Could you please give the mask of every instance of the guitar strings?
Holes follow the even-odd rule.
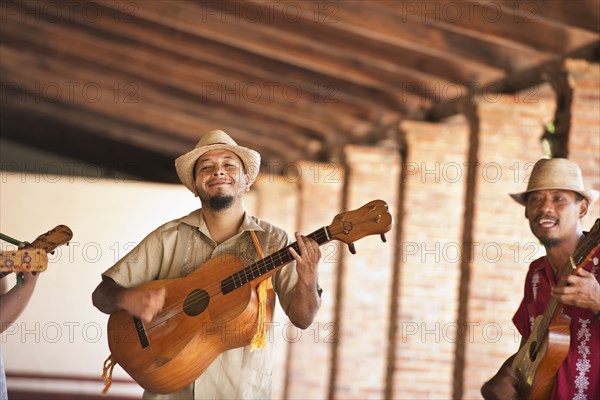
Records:
[[[232,278],[232,282],[235,284],[233,276],[244,271],[244,275],[239,276],[246,279],[246,284],[250,281],[249,277],[254,277],[258,269],[259,276],[264,275],[260,271],[264,266],[267,272],[271,271],[268,268],[273,262],[268,263],[269,260],[274,260],[276,255],[280,262],[279,266],[289,262],[293,259],[287,250],[291,246],[298,251],[297,242],[295,242],[285,248],[231,275],[224,279]],[[187,297],[191,306],[195,305],[217,295],[221,294],[221,282],[213,283],[207,286],[205,291],[193,294]],[[160,324],[184,311],[181,306],[185,303],[185,300],[171,304],[168,308],[161,312],[162,316],[146,328],[146,330],[150,330]],[[327,234],[323,237],[321,229],[309,235],[319,242],[320,241],[327,238]],[[142,322],[140,320],[138,328],[143,328]],[[213,291],[218,284],[218,291]],[[253,267],[258,267],[257,269]]]
[[[221,281],[209,284],[205,289],[199,292],[190,294],[183,300],[175,302],[161,312],[161,317],[152,322],[153,324],[148,326],[145,330],[149,330],[162,323],[184,312],[183,305],[187,301],[188,305],[192,307],[201,303],[217,295],[222,294]],[[275,255],[271,255],[231,275],[225,279],[231,278],[231,276],[257,265],[259,272],[263,267],[267,268],[267,271],[257,276],[260,276],[273,269],[268,269],[268,267],[273,263],[267,263],[267,259],[273,259]],[[280,255],[279,257],[280,261],[279,266],[291,261],[292,258],[283,259]],[[248,273],[243,276],[247,278],[254,275],[252,273]],[[243,286],[243,284],[235,287],[237,288]],[[283,250],[287,250],[288,246]],[[278,254],[282,251],[276,253]]]
[[[224,280],[231,278],[231,282],[235,285],[235,289],[266,273],[271,271],[294,260],[288,250],[291,246],[299,253],[298,243],[295,242],[282,249],[246,267],[239,271],[228,276]],[[192,293],[183,300],[175,302],[160,312],[161,317],[152,321],[148,326],[144,327],[144,323],[141,321],[136,322],[137,328],[149,331],[170,319],[184,312],[183,305],[187,301],[190,306],[199,304],[222,293],[221,288],[222,281],[209,284],[205,289],[197,293]],[[308,235],[321,245],[326,242],[329,237],[325,227],[324,227]],[[242,278],[246,281],[239,286],[236,286],[234,275],[238,275],[241,283]],[[273,268],[269,269],[277,258],[279,263]],[[264,268],[267,272],[260,272]]]
[[[242,276],[246,281],[239,286],[242,286],[255,278],[254,273],[258,272],[258,276],[265,274],[260,272],[261,267],[268,267],[267,260],[273,259],[276,254],[282,260],[282,253],[287,257],[286,261],[278,266],[281,266],[293,260],[287,249],[292,246],[298,253],[300,253],[297,242],[295,242],[285,248],[231,275],[225,279],[231,278],[232,283],[235,285],[234,276],[237,274],[240,281]],[[145,330],[150,330],[170,319],[184,312],[182,306],[185,302],[185,299],[174,303],[162,311],[159,315],[163,315],[158,319],[152,321]],[[221,281],[210,284],[205,288],[208,290],[187,296],[189,304],[193,306],[199,302],[204,301],[222,293],[221,290]],[[331,239],[331,234],[327,227],[323,227],[306,236],[315,240],[320,246]],[[139,320],[137,328],[141,330],[144,330],[143,322]],[[217,292],[214,291],[217,284],[218,285]],[[244,275],[238,275],[243,271]],[[258,270],[253,267],[259,266]],[[235,286],[235,290],[239,287]]]
[[[235,284],[235,280],[234,276],[237,275],[241,283],[241,286],[258,276],[261,276],[267,272],[275,268],[268,268],[273,264],[275,260],[278,260],[278,267],[293,260],[287,248],[292,247],[299,251],[297,244],[297,242],[295,242],[283,249],[248,266],[224,279],[231,279],[231,283]],[[207,297],[205,293],[207,293],[209,298],[221,293],[221,281],[213,283],[206,287],[206,292],[202,292],[188,296],[191,300],[188,302],[193,305],[199,301],[204,301]],[[320,230],[308,236],[314,236],[315,240],[320,241],[327,238],[327,236],[323,237],[321,230]],[[170,308],[180,308],[178,307],[186,301],[183,301],[172,304]],[[213,292],[213,290],[218,284],[218,292]],[[242,279],[247,280],[242,283]],[[266,272],[260,272],[264,269]]]

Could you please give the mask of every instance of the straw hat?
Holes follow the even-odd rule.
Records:
[[[599,192],[595,190],[584,190],[582,175],[579,166],[572,161],[562,158],[553,158],[551,159],[542,159],[536,162],[532,171],[526,191],[521,193],[509,194],[513,199],[522,205],[526,205],[526,195],[531,192],[539,190],[552,189],[556,189],[574,191],[587,199],[590,205],[599,197]]]
[[[193,174],[195,163],[203,154],[209,151],[223,149],[231,151],[241,159],[245,169],[245,173],[249,176],[248,183],[251,184],[255,181],[259,171],[261,158],[259,153],[248,148],[240,146],[227,134],[220,130],[214,130],[205,134],[191,151],[179,157],[175,161],[175,168],[180,179],[187,188],[194,193],[196,192],[193,182],[194,179]]]

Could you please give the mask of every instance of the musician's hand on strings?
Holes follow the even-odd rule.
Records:
[[[505,364],[492,379],[491,379],[482,386],[481,391],[482,396],[487,400],[510,400],[518,398],[517,384],[518,382],[516,377],[512,369],[509,365]]]
[[[120,293],[119,306],[128,312],[133,316],[140,318],[145,323],[149,323],[163,308],[165,301],[165,296],[166,292],[164,287],[157,289],[134,288],[125,290]]]
[[[317,269],[321,254],[319,246],[315,241],[297,233],[295,234],[300,252],[300,255],[291,247],[289,248],[289,252],[295,260],[300,282],[308,287],[316,289],[318,273]]]
[[[568,285],[563,287],[554,287],[552,293],[561,303],[591,310],[596,314],[600,313],[600,285],[593,274],[581,268],[580,268],[566,278]]]
[[[302,329],[306,329],[314,320],[316,314],[320,306],[320,297],[317,291],[318,287],[318,265],[321,255],[318,244],[313,240],[296,233],[295,235],[297,240],[299,253],[289,246],[289,251],[296,262],[296,267],[298,275],[298,281],[294,290],[292,299],[286,313],[294,325]]]

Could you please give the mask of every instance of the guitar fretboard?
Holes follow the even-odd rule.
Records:
[[[299,254],[301,253],[297,241],[282,249],[252,264],[233,274],[221,281],[221,290],[224,295],[254,280],[287,264],[293,260],[289,250],[290,246]],[[319,246],[331,240],[330,234],[327,227],[323,227],[306,236],[316,241]]]

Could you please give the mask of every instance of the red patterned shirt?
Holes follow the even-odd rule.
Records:
[[[591,310],[565,305],[563,309],[564,314],[571,318],[570,331],[570,345],[566,360],[559,369],[556,382],[553,389],[552,399],[596,400],[600,398],[600,319]],[[544,312],[551,297],[551,289],[556,283],[551,265],[544,256],[531,263],[526,279],[523,299],[512,321],[525,339],[529,337],[535,318]],[[583,268],[593,273],[599,282],[600,268],[600,250],[598,250],[589,262]]]

